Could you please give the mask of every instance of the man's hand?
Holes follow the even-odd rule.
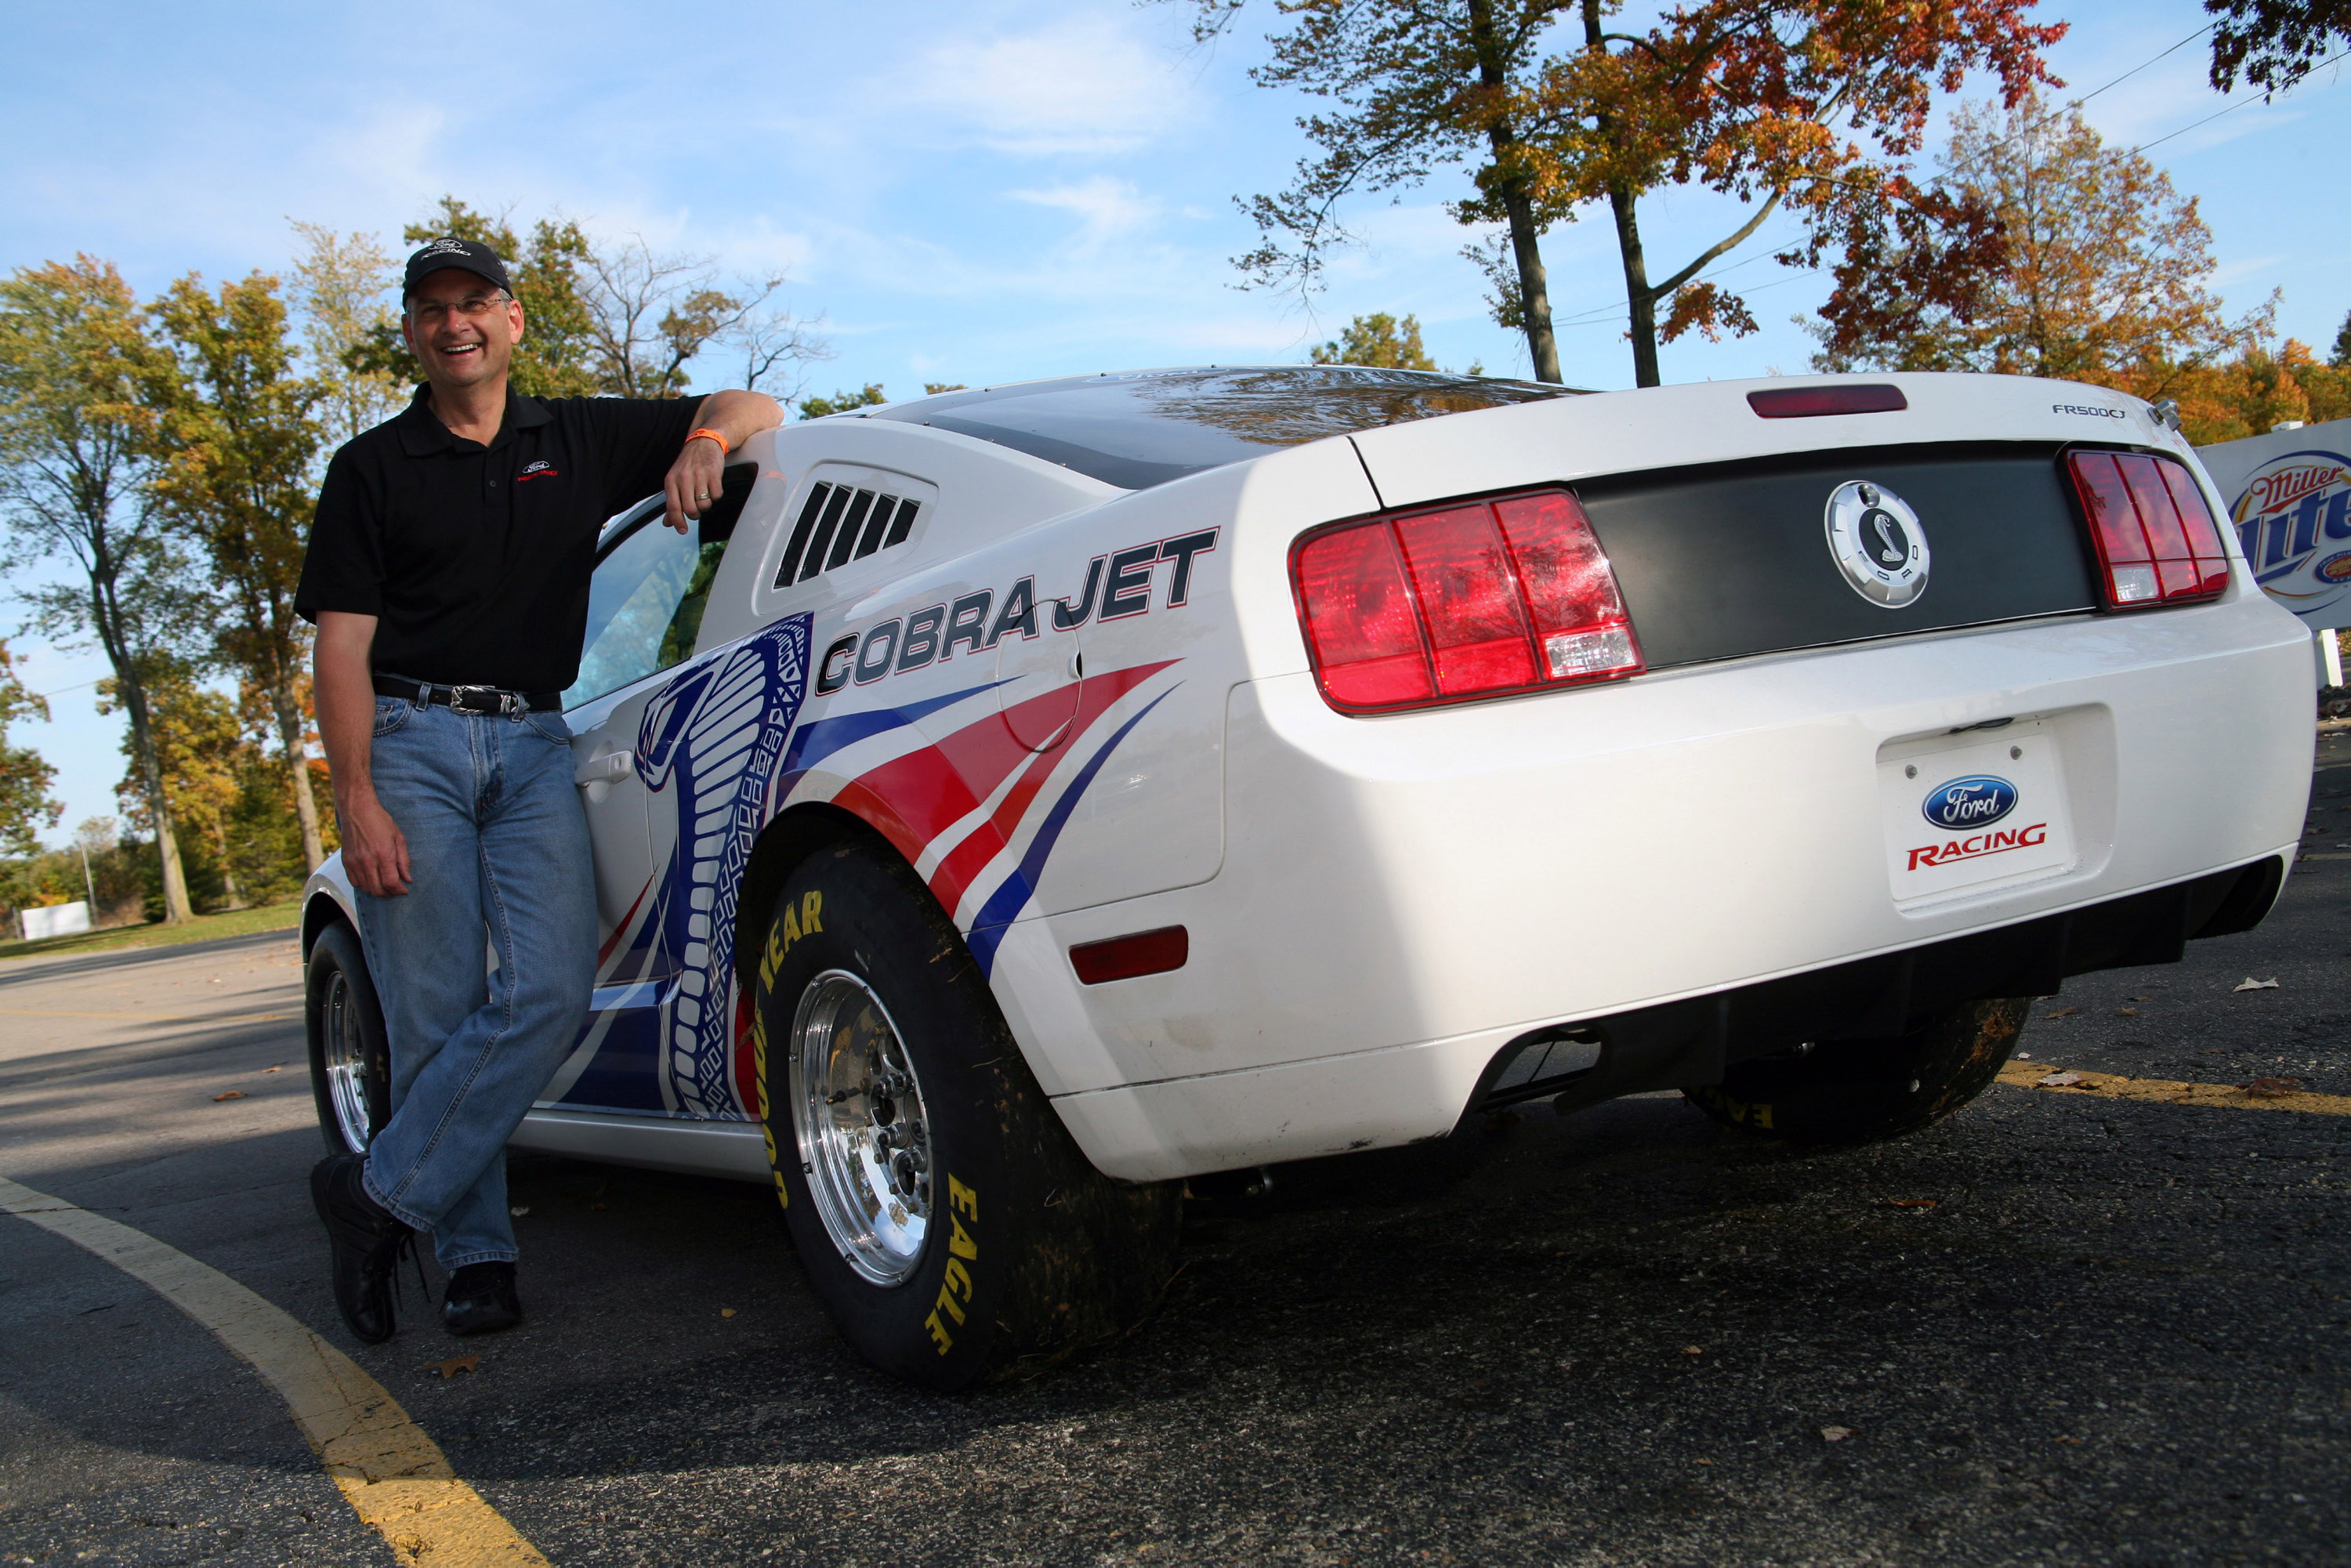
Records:
[[[345,868],[356,887],[372,896],[393,896],[406,894],[412,878],[405,837],[378,799],[371,779],[374,702],[371,656],[377,616],[332,611],[320,612],[314,649],[314,689],[321,737],[327,753],[340,831]]]
[[[378,897],[403,895],[412,881],[408,851],[403,835],[370,785],[338,803],[344,867],[358,889]]]
[[[696,413],[696,426],[715,430],[726,436],[726,451],[706,438],[688,439],[664,480],[665,522],[681,534],[722,496],[726,456],[756,434],[782,424],[783,410],[773,399],[753,392],[724,391],[705,398]]]
[[[723,494],[723,473],[726,455],[715,442],[705,437],[688,440],[664,479],[665,507],[664,515],[667,525],[682,534],[686,531],[689,519],[695,520]]]

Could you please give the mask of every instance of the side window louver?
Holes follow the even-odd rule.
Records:
[[[821,482],[812,488],[794,526],[773,585],[780,589],[907,540],[922,502],[881,492]]]

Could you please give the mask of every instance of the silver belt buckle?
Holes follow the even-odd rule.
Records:
[[[460,685],[450,687],[453,695],[464,706],[464,711],[479,714],[511,714],[518,703],[516,695],[499,688]],[[486,700],[491,706],[481,706]]]

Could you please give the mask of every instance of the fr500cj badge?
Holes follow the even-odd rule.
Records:
[[[1824,526],[1830,550],[1849,584],[1865,598],[1884,608],[1901,609],[1913,603],[1926,591],[1930,568],[1929,546],[1914,510],[1899,496],[1868,481],[1849,481],[1835,487],[1827,503]]]

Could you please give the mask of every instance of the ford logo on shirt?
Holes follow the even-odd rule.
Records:
[[[1921,812],[1929,822],[1943,830],[1978,829],[2001,820],[2014,810],[2020,799],[2015,786],[2004,779],[1988,775],[1959,778],[1937,786],[1925,799]]]

